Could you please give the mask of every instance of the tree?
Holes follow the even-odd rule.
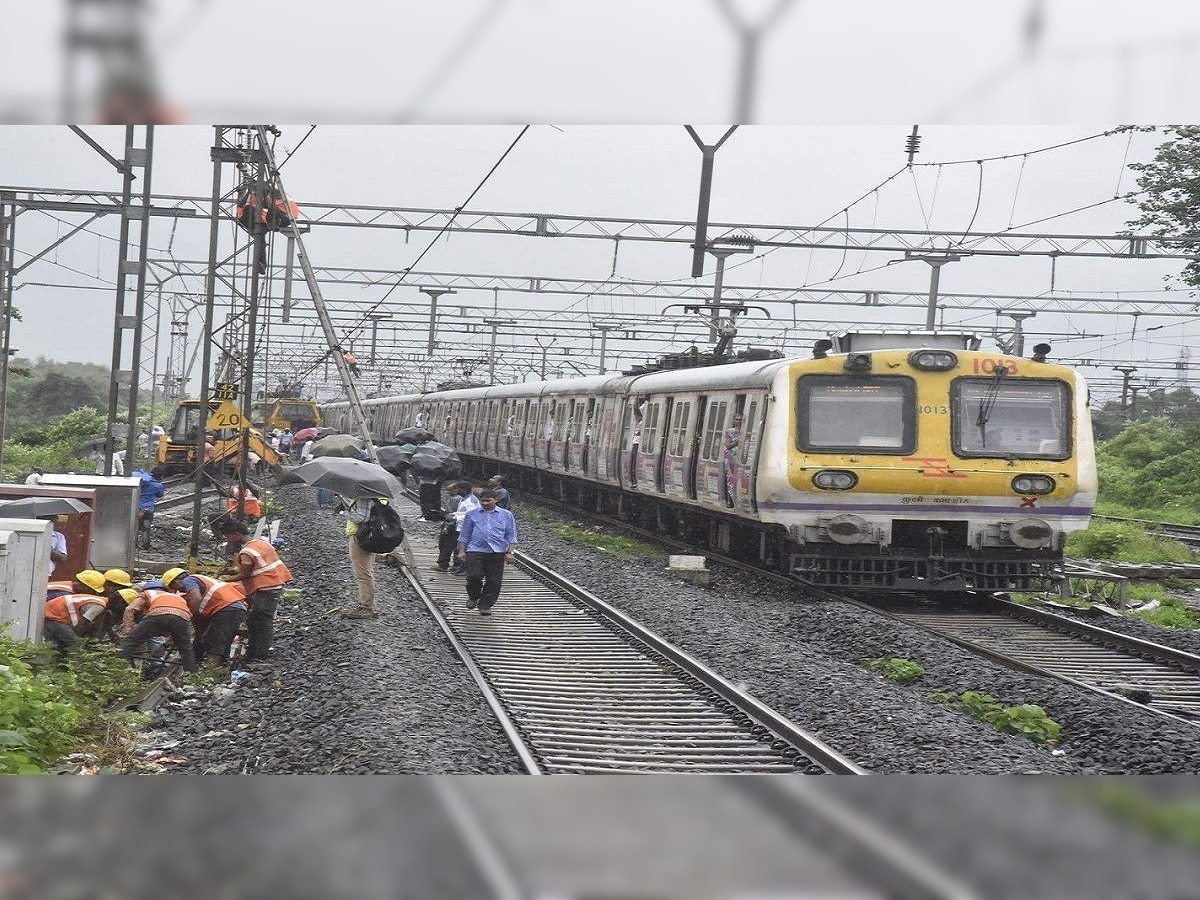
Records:
[[[1180,125],[1165,128],[1169,138],[1157,148],[1152,162],[1131,164],[1130,168],[1139,173],[1138,185],[1143,193],[1138,202],[1143,214],[1128,225],[1159,237],[1196,237],[1183,243],[1182,247],[1196,257],[1186,265],[1181,274],[1182,279],[1189,287],[1200,287],[1200,126]]]

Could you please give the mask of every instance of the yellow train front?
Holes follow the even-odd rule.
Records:
[[[1070,368],[1031,359],[979,351],[975,336],[954,333],[922,334],[918,343],[897,350],[895,336],[861,332],[843,336],[837,353],[789,364],[785,384],[776,380],[776,396],[791,397],[767,433],[757,483],[760,517],[788,528],[791,572],[811,585],[834,588],[928,591],[1046,589],[1060,581],[1065,535],[1086,527],[1096,496],[1096,470],[1085,382]]]

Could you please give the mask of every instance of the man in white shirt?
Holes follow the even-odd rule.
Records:
[[[67,560],[68,548],[65,536],[57,530],[58,517],[54,516],[38,517],[56,523],[55,528],[51,533],[51,541],[50,560],[48,568],[48,575],[52,577],[57,563]]]
[[[30,475],[27,476],[24,483],[27,485],[36,485],[41,483],[44,474],[45,474],[43,469],[39,467],[34,467]]]

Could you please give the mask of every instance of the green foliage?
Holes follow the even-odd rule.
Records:
[[[10,380],[6,421],[6,430],[9,435],[15,435],[28,428],[41,426],[46,420],[83,406],[105,409],[109,390],[109,377],[107,368],[98,365],[68,362],[64,363],[40,358],[35,361],[18,358],[13,360],[9,375],[18,375]]]
[[[1200,224],[1200,154],[1200,126],[1176,125],[1164,129],[1169,138],[1156,149],[1155,157],[1151,162],[1131,164],[1130,168],[1139,173],[1138,186],[1142,193],[1136,196],[1143,215],[1128,224],[1134,228],[1157,236],[1176,237],[1195,235]],[[1200,286],[1200,241],[1185,241],[1180,247],[1191,250],[1192,259],[1182,271],[1182,280],[1191,287]]]
[[[1065,549],[1068,557],[1126,562],[1191,562],[1194,558],[1192,552],[1180,542],[1148,532],[1144,527],[1131,523],[1094,522],[1087,530],[1071,533]]]
[[[106,429],[106,417],[94,408],[84,407],[71,412],[51,424],[35,429],[22,437],[27,437],[30,443],[18,439],[6,444],[4,475],[7,482],[21,478],[35,467],[40,467],[49,471],[65,471],[86,468],[75,455],[75,448],[84,441],[103,435]]]
[[[888,679],[901,683],[909,683],[923,676],[925,671],[920,664],[903,658],[887,657],[879,657],[865,660],[862,664],[864,667],[876,672]]]
[[[1078,794],[1095,802],[1118,819],[1142,828],[1157,838],[1175,841],[1196,850],[1200,850],[1200,799],[1166,799],[1150,795],[1137,786],[1116,778],[1103,779],[1086,779],[1084,784],[1076,786]]]
[[[1061,726],[1046,714],[1043,708],[1034,704],[1021,704],[1016,706],[1004,707],[991,696],[981,692],[966,690],[959,694],[947,693],[938,693],[931,695],[931,699],[949,706],[979,721],[988,723],[1001,732],[1022,735],[1037,743],[1048,744],[1056,742],[1061,734]]]
[[[0,774],[37,774],[43,771],[59,757],[72,749],[76,732],[83,717],[81,712],[69,702],[61,689],[43,674],[36,673],[28,661],[33,648],[0,635]]]
[[[586,545],[598,550],[623,558],[643,557],[663,557],[663,551],[659,548],[636,539],[608,532],[599,526],[583,527],[558,521],[534,511],[528,511],[522,514],[524,519],[542,524],[568,540]]]
[[[1097,446],[1097,460],[1102,500],[1108,504],[1119,504],[1128,509],[1146,511],[1142,517],[1160,520],[1181,521],[1200,514],[1200,421],[1178,422],[1164,417],[1131,425],[1115,437]]]
[[[1152,599],[1158,599],[1160,604],[1156,609],[1136,612],[1132,616],[1160,627],[1184,630],[1200,629],[1200,614],[1188,607],[1180,598],[1168,594],[1160,586],[1158,595]],[[1138,600],[1149,599],[1140,596]]]

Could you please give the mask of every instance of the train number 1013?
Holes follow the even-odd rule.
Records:
[[[985,357],[973,359],[973,373],[978,374],[994,375],[998,367],[1003,367],[1008,375],[1018,374],[1018,360],[1011,358],[989,358]]]
[[[928,414],[949,415],[949,407],[945,405],[924,405],[918,408],[921,414]]]

